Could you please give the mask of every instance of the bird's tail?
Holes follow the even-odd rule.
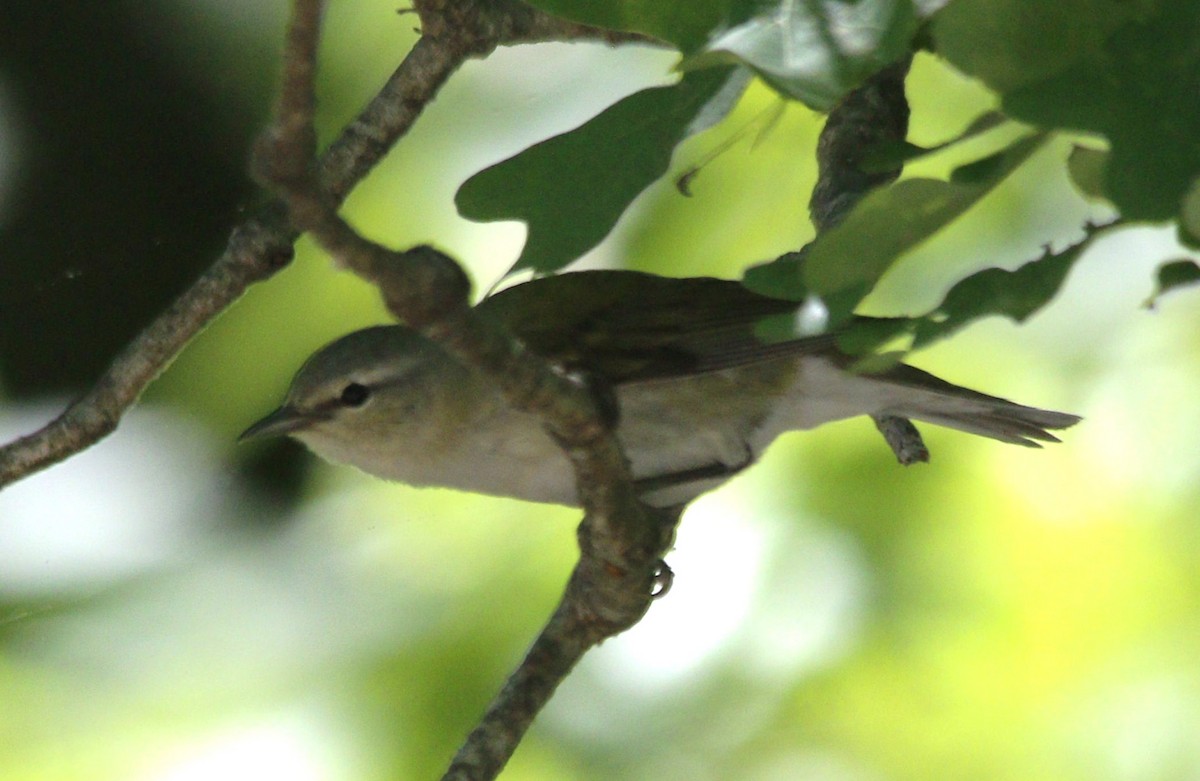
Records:
[[[911,366],[900,365],[876,377],[904,388],[903,401],[883,413],[918,420],[1027,447],[1041,447],[1040,442],[1060,442],[1050,431],[1070,427],[1082,419],[1077,415],[1040,409],[1019,404],[957,386]]]

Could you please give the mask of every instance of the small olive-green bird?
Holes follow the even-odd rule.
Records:
[[[617,407],[617,433],[644,501],[657,506],[678,506],[719,485],[755,461],[779,434],[861,415],[912,418],[1024,446],[1058,441],[1049,431],[1078,423],[1079,416],[1025,406],[956,386],[902,363],[877,375],[850,372],[854,358],[839,351],[831,334],[766,344],[753,335],[756,321],[792,311],[796,304],[755,294],[735,282],[708,278],[674,279],[627,271],[588,271],[543,278],[508,288],[480,302],[477,313],[501,323],[534,352],[569,369],[585,371],[611,388]],[[510,408],[493,385],[409,327],[392,324],[353,332],[317,351],[296,373],[282,406],[246,430],[241,438],[289,434],[329,461],[351,464],[370,474],[419,486],[439,486],[540,502],[578,504],[571,466],[536,416]]]

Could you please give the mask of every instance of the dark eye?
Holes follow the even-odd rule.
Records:
[[[370,396],[370,390],[365,386],[358,383],[349,383],[342,391],[339,398],[341,403],[347,407],[358,407],[364,404]]]

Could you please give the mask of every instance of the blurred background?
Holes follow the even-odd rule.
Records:
[[[1186,290],[1145,309],[1157,263],[1181,255],[1169,227],[1145,227],[1105,238],[1078,263],[1059,299],[1023,327],[992,318],[912,359],[957,384],[1087,417],[1060,445],[1032,452],[925,426],[933,463],[902,469],[865,418],[782,439],[760,465],[688,510],[672,555],[676,586],[636,628],[593,653],[561,689],[510,765],[504,779],[1014,779],[1192,779],[1200,777],[1200,419],[1200,307]],[[575,558],[573,510],[391,485],[318,462],[290,443],[235,447],[236,433],[278,403],[292,372],[314,348],[352,329],[387,319],[374,291],[301,242],[295,265],[250,293],[192,344],[112,436],[84,454],[0,493],[0,776],[8,781],[254,779],[333,781],[436,778],[555,604]],[[0,435],[5,441],[40,427],[218,254],[232,226],[263,199],[244,174],[247,149],[272,104],[285,3],[262,0],[112,0],[106,3],[0,1]],[[672,56],[645,48],[548,44],[501,51],[460,71],[397,149],[351,197],[344,213],[369,236],[397,248],[432,241],[468,263],[479,290],[487,290],[520,252],[522,226],[469,224],[455,215],[452,193],[470,173],[583,121],[626,93],[671,80]],[[805,213],[820,117],[754,86],[730,119],[686,144],[675,161],[680,172],[742,129],[781,113],[767,133],[751,132],[703,170],[684,199],[668,181],[649,190],[586,264],[730,278],[811,238]],[[924,312],[962,275],[986,265],[1014,266],[1079,237],[1083,220],[1105,214],[1078,199],[1063,174],[1066,140],[1049,147],[963,220],[906,258],[868,303],[871,313]],[[414,41],[414,17],[372,0],[331,3],[320,78],[321,130],[327,140],[365,104]],[[915,143],[949,140],[995,100],[987,91],[921,55],[909,81]],[[943,175],[957,159],[944,154],[916,164],[910,174]],[[957,154],[986,152],[986,138]]]

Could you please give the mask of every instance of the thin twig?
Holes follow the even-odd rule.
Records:
[[[234,231],[223,255],[181,296],[121,352],[94,386],[49,424],[0,448],[0,488],[77,453],[115,430],[123,413],[134,404],[144,388],[164,369],[190,339],[253,283],[269,277],[291,261],[293,249],[289,231],[280,209],[266,209]]]
[[[928,462],[930,457],[928,449],[915,425],[908,418],[888,415],[872,416],[877,428],[893,451],[901,464],[907,466],[917,463]]]

